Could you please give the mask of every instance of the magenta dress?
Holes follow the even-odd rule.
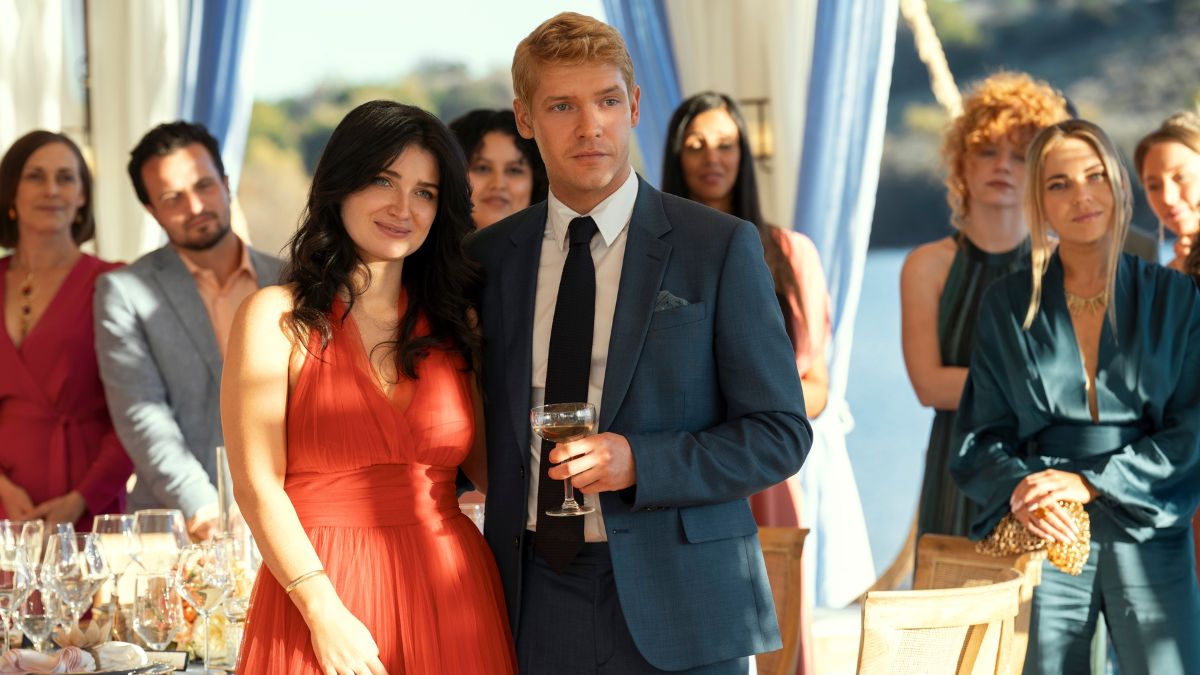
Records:
[[[18,348],[6,330],[0,330],[0,471],[28,493],[34,505],[76,489],[83,497],[88,508],[76,524],[77,529],[90,531],[93,515],[124,512],[126,484],[133,467],[115,433],[106,404],[94,347],[93,294],[98,275],[120,266],[85,254],[74,265],[49,305]],[[6,276],[12,257],[0,258],[0,304],[5,296]],[[0,517],[9,517],[0,504]]]

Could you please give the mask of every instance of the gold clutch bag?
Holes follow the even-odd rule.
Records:
[[[1064,508],[1079,532],[1079,538],[1073,543],[1048,542],[1030,532],[1009,512],[987,536],[976,544],[976,550],[981,553],[997,556],[1017,555],[1034,551],[1045,550],[1049,561],[1060,570],[1074,576],[1079,576],[1090,552],[1090,518],[1082,504],[1074,501],[1058,501],[1059,505]]]

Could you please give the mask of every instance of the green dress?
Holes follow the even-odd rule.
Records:
[[[1011,251],[1000,253],[988,253],[975,246],[968,237],[959,232],[955,237],[959,247],[949,271],[939,305],[938,320],[938,334],[942,363],[946,366],[968,367],[975,342],[975,325],[979,306],[984,290],[996,280],[1028,265],[1030,248],[1028,239]],[[974,506],[954,483],[950,476],[948,463],[952,447],[956,446],[955,430],[957,411],[936,410],[928,446],[923,483],[918,506],[917,536],[927,533],[960,536],[966,536],[975,514]]]

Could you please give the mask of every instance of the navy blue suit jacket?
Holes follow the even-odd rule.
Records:
[[[600,495],[619,599],[633,639],[648,662],[661,669],[676,670],[780,648],[780,636],[748,496],[797,473],[812,441],[794,358],[756,229],[750,224],[684,199],[660,193],[639,178],[639,189],[629,227],[608,355],[599,429],[627,437],[636,463],[636,486]],[[523,537],[525,533],[531,436],[529,421],[534,300],[547,209],[543,202],[476,233],[467,242],[468,253],[483,266],[487,280],[480,304],[485,344],[483,367],[489,467],[485,536],[497,560],[513,627],[519,626]],[[687,302],[657,302],[662,290]]]

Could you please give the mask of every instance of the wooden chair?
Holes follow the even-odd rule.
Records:
[[[757,655],[756,660],[758,672],[763,675],[792,675],[796,673],[801,654],[800,628],[802,601],[802,553],[804,539],[810,530],[790,527],[759,527],[759,536],[781,632],[783,645],[780,650]]]
[[[1023,669],[1028,643],[1033,594],[1041,579],[1042,563],[1046,556],[1042,551],[1002,557],[993,556],[976,552],[974,542],[962,537],[927,534],[922,536],[917,548],[917,564],[914,582],[914,589],[932,589],[955,588],[983,582],[996,582],[1006,577],[1007,570],[1014,569],[1023,575],[1019,611],[1014,623],[1014,633],[1001,675],[1019,675]]]
[[[1007,570],[1004,581],[960,588],[869,592],[864,600],[862,615],[862,637],[858,666],[859,675],[890,675],[901,674],[940,675],[995,675],[1001,672],[1013,632],[1013,623],[1018,612],[1022,575],[1015,570]]]

